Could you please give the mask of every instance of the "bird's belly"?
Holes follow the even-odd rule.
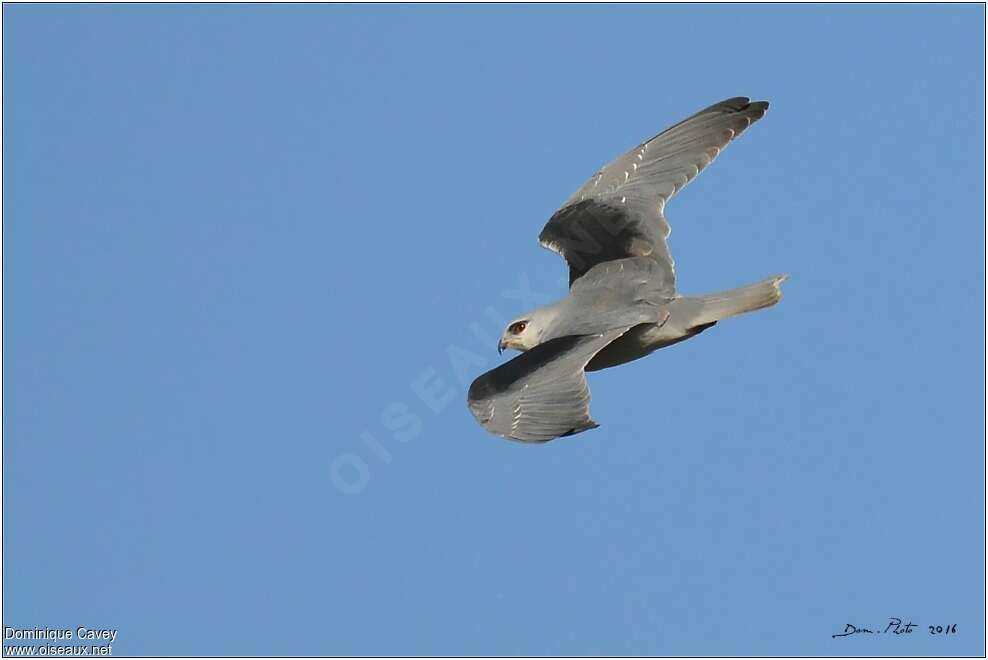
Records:
[[[648,323],[637,325],[595,355],[587,365],[585,371],[589,372],[617,366],[646,356],[658,349],[683,341],[710,327],[713,323],[703,326],[684,328],[674,316],[663,324]]]
[[[636,326],[607,346],[593,357],[586,367],[586,371],[595,371],[623,364],[643,357],[655,350],[653,337],[656,330],[656,324],[649,323]]]

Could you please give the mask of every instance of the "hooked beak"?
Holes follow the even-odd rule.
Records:
[[[504,349],[505,349],[506,345],[503,338],[501,338],[498,342],[497,348],[499,355],[502,354]]]

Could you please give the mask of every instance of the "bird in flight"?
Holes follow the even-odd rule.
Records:
[[[736,96],[713,105],[654,136],[604,167],[579,188],[549,220],[538,237],[541,245],[561,255],[569,267],[570,293],[560,301],[530,311],[509,322],[497,347],[518,349],[522,354],[475,379],[468,391],[468,406],[480,424],[490,432],[516,441],[538,443],[596,428],[589,409],[590,393],[584,373],[624,364],[701,333],[722,319],[772,306],[780,300],[783,275],[729,291],[699,296],[682,296],[676,292],[674,263],[665,241],[671,231],[664,215],[665,203],[717,157],[726,146],[765,114],[769,103]]]

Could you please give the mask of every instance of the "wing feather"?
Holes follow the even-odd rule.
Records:
[[[663,212],[666,203],[714,160],[729,143],[765,114],[769,104],[765,101],[751,102],[747,97],[735,97],[710,106],[660,133],[605,166],[576,191],[550,219],[539,235],[540,244],[562,255],[570,267],[570,284],[598,263],[633,256],[650,256],[662,266],[664,287],[670,295],[675,292],[675,266],[666,242],[670,229]]]
[[[589,408],[590,394],[584,371],[586,364],[602,349],[626,332],[626,327],[590,335],[573,335],[550,340],[522,354],[477,378],[469,389],[468,404],[475,417],[489,432],[523,442],[542,442],[595,428],[599,425],[591,419]]]

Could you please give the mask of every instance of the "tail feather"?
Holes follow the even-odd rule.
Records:
[[[744,313],[759,310],[776,304],[781,298],[781,283],[786,279],[788,275],[778,275],[758,283],[723,292],[697,297],[696,300],[700,303],[697,317],[694,321],[695,326],[710,325],[720,320]]]

